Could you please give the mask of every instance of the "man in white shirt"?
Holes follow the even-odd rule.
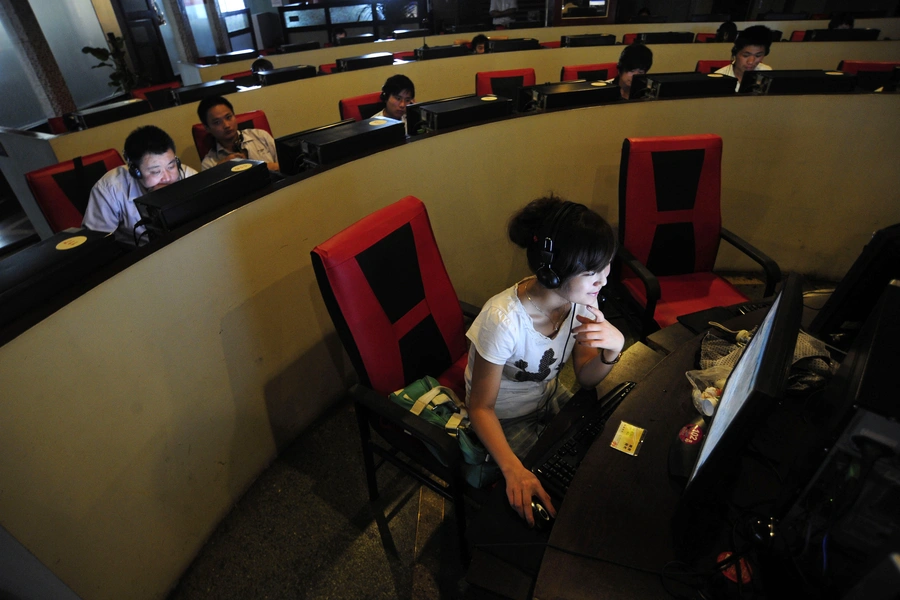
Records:
[[[745,72],[759,70],[773,70],[761,62],[769,53],[772,41],[772,33],[769,28],[761,25],[755,25],[747,28],[739,33],[732,49],[732,64],[717,70],[716,73],[736,78],[737,80],[735,91],[739,91],[741,81]]]
[[[275,142],[272,136],[265,130],[252,128],[240,129],[231,102],[220,96],[205,97],[199,104],[197,111],[201,122],[216,141],[215,147],[210,150],[201,162],[201,170],[206,170],[228,160],[246,158],[266,162],[270,171],[279,170]]]
[[[141,218],[133,200],[196,173],[191,167],[182,165],[175,153],[175,144],[171,137],[160,128],[150,125],[135,129],[125,141],[124,154],[127,166],[119,166],[106,173],[92,188],[82,225],[94,231],[114,232],[117,240],[134,246],[145,231],[143,226],[137,226]]]
[[[504,28],[508,27],[514,20],[514,16],[517,11],[517,0],[491,0],[490,7],[490,15],[493,19],[493,23],[495,27]]]

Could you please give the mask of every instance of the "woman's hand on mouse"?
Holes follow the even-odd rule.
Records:
[[[534,527],[534,518],[531,504],[533,498],[537,498],[555,519],[556,511],[549,496],[543,488],[535,475],[520,465],[509,473],[504,473],[507,496],[511,507],[528,523],[529,527]]]

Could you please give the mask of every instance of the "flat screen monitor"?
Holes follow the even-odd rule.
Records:
[[[445,58],[469,55],[470,51],[466,45],[458,45],[430,46],[419,47],[414,49],[414,55],[417,60],[428,60],[440,58]]]
[[[307,42],[302,42],[283,44],[278,47],[279,53],[290,53],[311,50],[319,49],[321,44],[317,41],[305,41]]]
[[[215,56],[217,64],[222,64],[255,58],[260,54],[254,49],[247,49],[226,53],[216,54]]]
[[[746,71],[742,77],[739,93],[763,95],[774,94],[809,94],[850,93],[856,91],[856,75],[835,71],[811,70],[772,70],[770,71]]]
[[[686,32],[644,32],[638,34],[636,41],[646,44],[690,43],[693,43],[694,33],[685,31]]]
[[[809,332],[832,346],[845,350],[849,348],[888,282],[894,279],[900,279],[900,222],[875,232],[831,295],[810,323]]]
[[[532,50],[541,49],[539,41],[533,38],[520,38],[516,39],[489,39],[487,51],[493,53],[526,50]]]
[[[560,43],[562,47],[575,47],[598,46],[615,45],[617,37],[613,34],[583,34],[581,35],[567,35],[561,36]]]
[[[428,29],[402,29],[398,30],[393,30],[392,34],[395,39],[422,38],[431,35],[431,31]]]
[[[393,65],[394,59],[393,54],[389,52],[378,52],[358,56],[339,58],[336,61],[336,71],[343,72],[368,68]]]
[[[141,99],[132,99],[78,111],[71,114],[80,129],[85,129],[117,121],[146,113],[151,111],[150,103]]]
[[[521,88],[518,95],[516,112],[528,112],[534,110],[543,111],[613,103],[621,101],[621,94],[618,86],[601,81],[572,81],[568,82],[551,83]]]
[[[472,95],[463,95],[459,96],[412,104],[407,106],[407,129],[410,136],[422,134],[427,132],[425,119],[422,113],[423,109],[427,109],[427,107],[440,103],[449,102],[472,97]]]
[[[774,403],[783,396],[800,326],[802,311],[802,292],[800,277],[792,273],[786,280],[780,292],[729,376],[715,413],[709,425],[687,483],[684,494],[688,501],[704,502],[704,497],[725,479],[754,433],[772,410]]]
[[[185,86],[171,90],[170,94],[173,105],[182,105],[192,102],[199,101],[208,96],[217,95],[225,95],[237,92],[237,83],[233,81],[223,80],[217,80],[203,83]]]
[[[803,41],[870,41],[877,40],[880,33],[880,29],[815,29],[813,30],[806,30]]]
[[[374,34],[369,33],[365,34],[361,34],[352,36],[346,36],[342,38],[338,38],[337,43],[338,46],[343,46],[374,42],[376,39]]]
[[[688,73],[667,73],[634,75],[629,99],[655,99],[678,98],[724,96],[734,95],[736,82],[734,78],[716,73],[708,74],[692,72]]]
[[[308,78],[316,77],[316,67],[308,65],[299,65],[295,66],[291,66],[265,71],[258,71],[257,76],[258,80],[261,85],[265,86]]]
[[[167,233],[179,226],[216,209],[233,203],[250,193],[268,184],[270,180],[266,162],[243,159],[227,161],[218,165],[137,198],[134,202],[148,231],[154,234]]]
[[[279,165],[281,172],[287,175],[295,175],[304,170],[307,166],[302,144],[303,140],[316,132],[350,125],[356,121],[348,118],[338,122],[280,137],[275,140],[277,154],[279,158]]]

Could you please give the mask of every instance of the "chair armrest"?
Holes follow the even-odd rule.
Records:
[[[462,462],[462,455],[457,440],[438,427],[413,414],[369,388],[356,383],[350,390],[353,399],[370,411],[398,427],[418,441],[428,445],[436,451],[438,459],[448,467],[454,468]]]
[[[480,312],[480,308],[472,304],[460,300],[460,305],[464,316],[470,319],[476,318]]]
[[[776,285],[781,282],[782,276],[781,271],[776,262],[758,249],[744,240],[744,239],[725,228],[721,226],[720,231],[721,238],[728,242],[736,248],[743,252],[756,262],[762,266],[766,275],[766,285],[764,293],[765,298],[773,295]]]
[[[655,324],[654,316],[656,305],[661,296],[661,292],[659,282],[656,276],[654,275],[623,246],[617,247],[617,256],[622,263],[634,272],[644,285],[647,299],[643,317],[645,329],[645,335],[648,330],[647,326]]]

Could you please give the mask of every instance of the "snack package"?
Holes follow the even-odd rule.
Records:
[[[714,414],[728,377],[731,371],[731,367],[720,365],[701,370],[693,370],[685,373],[692,386],[692,400],[695,407],[700,413],[706,416],[710,416]]]

